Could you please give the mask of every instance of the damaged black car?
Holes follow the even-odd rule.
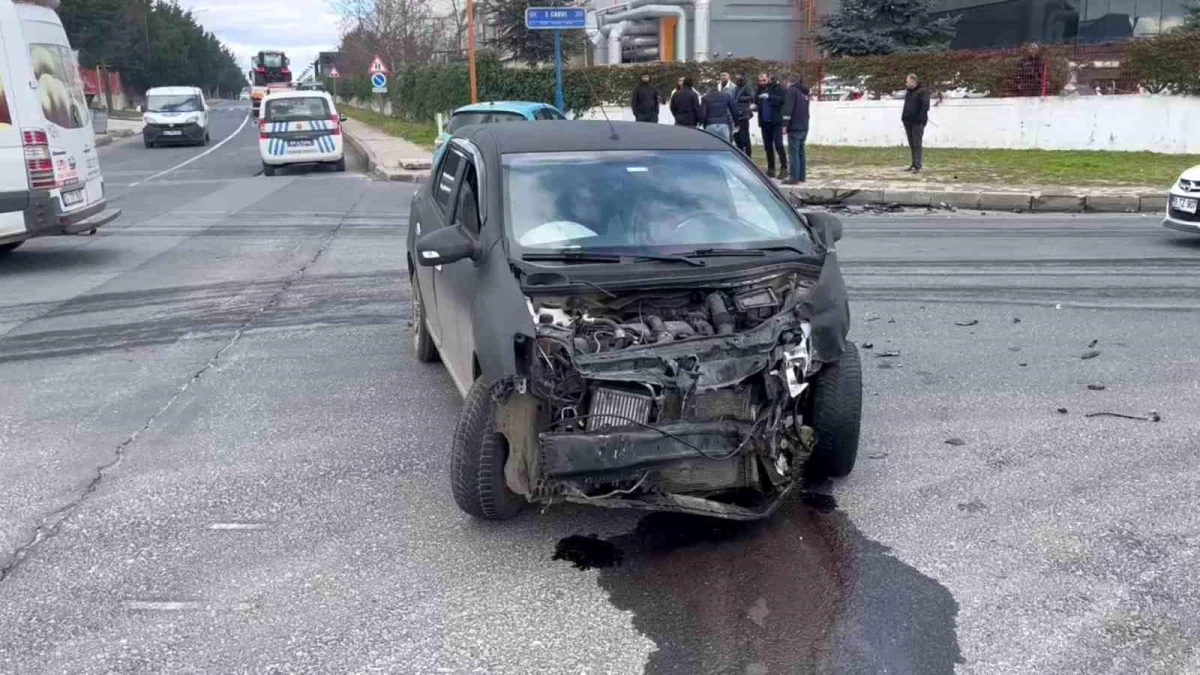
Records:
[[[514,517],[524,505],[572,502],[601,506],[675,511],[744,520],[766,517],[806,478],[846,476],[854,466],[859,440],[862,389],[859,355],[847,338],[850,312],[835,252],[842,224],[830,214],[798,213],[738,150],[706,133],[666,125],[567,121],[533,125],[516,122],[460,129],[412,202],[407,249],[413,297],[413,349],[420,361],[443,361],[465,401],[451,445],[451,492],[460,509],[485,520]]]

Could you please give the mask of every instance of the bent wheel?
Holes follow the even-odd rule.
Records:
[[[426,326],[423,303],[418,290],[414,284],[413,291],[413,325],[412,346],[414,354],[419,361],[429,363],[439,361],[439,355]]]
[[[525,503],[524,498],[512,492],[505,483],[504,468],[508,453],[508,443],[503,435],[495,431],[494,416],[493,385],[476,380],[467,394],[461,416],[452,441],[450,473],[452,494],[456,503],[461,510],[474,517],[487,520],[504,520],[516,516]]]
[[[856,346],[848,340],[838,362],[825,364],[812,380],[809,414],[816,438],[815,449],[806,464],[807,473],[816,477],[844,477],[851,473],[856,461],[861,426],[862,392],[861,361]]]

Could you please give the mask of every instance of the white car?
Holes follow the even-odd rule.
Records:
[[[58,0],[20,1],[0,0],[0,254],[10,253],[32,237],[90,232],[119,216],[120,210],[108,206],[92,122],[78,73],[76,58],[57,13]]]
[[[345,171],[344,144],[341,132],[341,123],[345,119],[337,111],[332,97],[325,92],[309,91],[282,91],[269,94],[263,101],[259,121],[259,147],[265,176],[272,176],[279,167],[292,164],[326,164],[338,171]]]
[[[249,89],[245,89],[240,92],[239,96],[239,100],[244,100],[248,101],[251,98]]]
[[[196,87],[173,86],[152,88],[146,92],[146,103],[143,113],[143,139],[145,147],[151,148],[160,143],[183,143],[205,145],[209,142],[208,107],[202,90]]]
[[[1170,189],[1166,214],[1162,224],[1166,227],[1190,233],[1200,233],[1200,164],[1185,171]]]

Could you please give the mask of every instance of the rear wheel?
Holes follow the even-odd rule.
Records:
[[[0,244],[0,255],[6,254],[11,252],[15,250],[23,244],[24,240],[20,241],[3,244]]]
[[[854,344],[848,341],[838,362],[825,364],[812,380],[809,414],[816,438],[816,446],[806,465],[807,472],[815,477],[844,477],[851,473],[856,461],[861,425],[862,393],[861,363],[858,351]]]
[[[263,171],[264,175],[269,177],[275,175],[276,167],[272,165],[268,164],[264,162],[263,167]]]
[[[152,148],[154,147],[154,143],[149,139],[148,138],[144,138],[144,147],[147,148]]]
[[[506,438],[495,430],[494,415],[493,385],[486,384],[481,380],[476,380],[467,394],[452,444],[451,459],[451,487],[455,501],[461,510],[476,518],[491,520],[503,520],[515,517],[526,501],[507,487],[504,477],[504,468],[509,448]]]
[[[340,159],[333,163],[334,171],[339,172],[344,172],[346,169],[346,165],[344,157]]]

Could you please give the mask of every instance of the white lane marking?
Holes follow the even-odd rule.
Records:
[[[207,529],[214,530],[260,530],[265,529],[269,526],[265,523],[243,522],[231,522],[227,523],[214,523],[209,525]]]
[[[150,181],[175,171],[191,163],[196,161],[217,150],[235,137],[243,130],[250,119],[251,115],[248,113],[239,126],[234,132],[204,152],[174,166],[154,174],[142,180],[129,184],[131,188]]]
[[[138,611],[189,611],[202,610],[207,606],[204,603],[195,601],[126,601],[125,605],[128,609]]]

